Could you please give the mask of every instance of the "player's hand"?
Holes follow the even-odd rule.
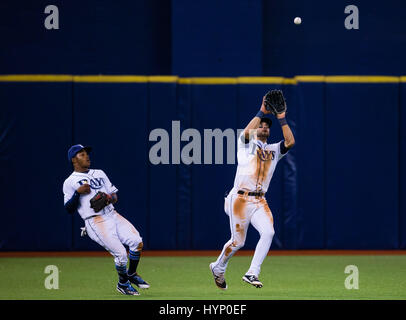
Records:
[[[266,109],[265,104],[265,97],[264,95],[262,102],[262,104],[260,110],[265,114],[270,114],[271,112],[271,111]]]
[[[77,190],[78,193],[81,194],[86,194],[90,193],[91,189],[90,191],[90,185],[88,184],[84,184],[80,186]]]

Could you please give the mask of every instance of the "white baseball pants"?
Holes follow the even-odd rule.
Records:
[[[270,248],[275,231],[273,225],[273,216],[265,198],[257,198],[253,196],[246,196],[233,193],[228,195],[225,199],[225,211],[230,220],[231,238],[224,246],[222,251],[214,265],[214,271],[219,274],[225,273],[229,260],[238,250],[244,246],[248,227],[250,222],[260,234],[260,238],[257,244],[251,264],[246,274],[259,276],[261,266]]]
[[[102,246],[114,256],[115,265],[120,266],[127,265],[128,258],[126,249],[124,245],[128,246],[131,251],[141,251],[143,244],[139,233],[131,223],[114,210],[109,213],[98,216],[85,220],[86,232],[90,238]]]

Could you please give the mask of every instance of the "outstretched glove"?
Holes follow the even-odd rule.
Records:
[[[275,116],[284,112],[286,112],[287,108],[285,99],[281,90],[270,90],[265,96],[265,108],[269,111]]]

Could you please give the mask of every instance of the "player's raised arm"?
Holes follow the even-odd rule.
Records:
[[[293,134],[286,120],[286,113],[284,112],[280,114],[277,114],[276,116],[281,126],[284,138],[284,145],[286,149],[289,149],[293,147],[295,143],[294,135]]]
[[[249,123],[244,130],[244,134],[245,140],[247,143],[250,139],[250,135],[251,133],[251,138],[254,131],[254,130],[258,129],[259,125],[260,125],[261,119],[264,115],[272,113],[270,112],[272,111],[268,111],[265,106],[265,97],[264,95],[262,102],[260,109],[260,110],[257,114]]]
[[[286,120],[286,112],[287,108],[285,99],[281,90],[271,90],[265,95],[264,100],[264,104],[266,109],[271,111],[271,112],[278,120],[282,128],[284,139],[284,147],[282,151],[282,154],[286,153],[289,149],[293,147],[295,143],[295,140],[292,132]]]

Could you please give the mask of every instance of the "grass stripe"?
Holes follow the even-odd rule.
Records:
[[[406,299],[406,255],[400,256],[272,256],[265,259],[261,269],[260,279],[265,286],[259,290],[240,280],[251,264],[252,256],[235,256],[230,260],[225,277],[229,288],[224,292],[215,287],[213,277],[208,267],[217,257],[142,257],[137,271],[152,287],[147,290],[140,290],[141,295],[135,299],[158,300],[185,300],[189,299],[218,300],[239,300],[308,299],[347,300]],[[119,294],[115,289],[118,279],[112,256],[85,258],[81,257],[69,258],[56,257],[42,258],[2,258],[0,265],[0,299],[23,300],[29,299],[42,300],[99,300],[114,299],[127,300],[131,298]],[[59,290],[47,290],[44,286],[45,278],[51,275],[43,272],[48,265],[55,265],[59,271]],[[344,273],[347,265],[356,265],[359,271],[359,290],[349,290],[345,288],[345,280],[350,274]],[[14,277],[9,274],[19,275]]]

